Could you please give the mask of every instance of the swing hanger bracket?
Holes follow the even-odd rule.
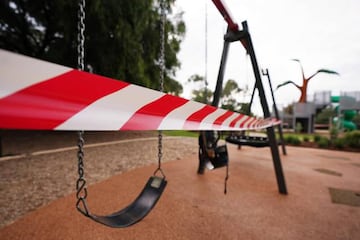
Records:
[[[247,38],[249,35],[248,31],[244,30],[233,32],[235,31],[229,30],[231,31],[227,31],[227,32],[224,36],[224,40],[228,42],[233,42],[242,40]]]

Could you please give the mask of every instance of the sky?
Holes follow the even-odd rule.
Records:
[[[268,69],[270,74],[273,88],[284,81],[291,80],[301,85],[302,81],[300,68],[299,64],[291,59],[299,59],[303,65],[305,76],[310,76],[319,69],[324,68],[336,71],[341,75],[319,74],[310,81],[308,88],[308,95],[321,91],[331,91],[333,95],[338,95],[344,91],[360,91],[360,0],[354,0],[258,0],[223,0],[226,4],[236,22],[241,26],[241,22],[246,20],[248,25],[260,69]],[[182,11],[187,30],[179,55],[181,66],[175,78],[182,83],[184,88],[183,97],[190,98],[192,88],[197,87],[186,82],[192,74],[205,75],[205,68],[210,89],[215,89],[216,82],[221,56],[223,44],[223,36],[226,31],[227,25],[211,0],[176,0],[175,12]],[[231,79],[236,80],[240,88],[250,87],[249,94],[242,94],[238,97],[240,101],[248,102],[255,81],[253,75],[250,60],[240,43],[236,42],[230,45],[224,80]],[[281,107],[297,101],[300,95],[300,91],[292,85],[287,85],[274,92],[277,105]],[[267,77],[262,77],[269,104],[272,104]],[[252,111],[259,115],[263,113],[256,95]],[[207,13],[207,34],[205,34],[205,27],[206,11]]]

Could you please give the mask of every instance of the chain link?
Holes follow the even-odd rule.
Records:
[[[86,179],[85,181],[84,174],[85,174],[84,167],[84,144],[83,131],[79,131],[78,134],[78,150],[77,154],[78,160],[78,176],[79,176],[76,183],[76,195],[77,201],[76,206],[78,210],[82,213],[88,217],[89,213],[86,202],[87,194]]]
[[[159,61],[160,67],[160,89],[158,89],[162,92],[164,92],[164,84],[165,64],[165,31],[166,17],[165,0],[161,0],[160,3],[161,14],[160,29],[160,57]]]
[[[84,132],[79,130],[78,135],[78,150],[77,154],[78,162],[78,178],[76,184],[76,199],[77,197],[76,207],[80,212],[86,216],[89,216],[89,212],[86,201],[87,196],[87,192],[86,181],[84,177],[85,172],[84,169],[84,140],[83,136]],[[78,11],[78,24],[77,26],[78,30],[77,39],[78,43],[77,47],[78,59],[78,69],[84,71],[84,46],[85,38],[84,34],[85,28],[85,0],[79,0]]]
[[[164,85],[165,65],[165,31],[166,17],[165,0],[161,0],[160,3],[160,8],[161,12],[160,17],[161,17],[160,22],[160,57],[159,61],[160,69],[160,84],[159,91],[164,92]],[[165,175],[161,167],[161,162],[163,154],[162,147],[162,141],[163,137],[162,132],[160,129],[158,132],[158,167],[154,173],[154,176],[157,172],[161,171],[160,172],[165,179]]]
[[[78,21],[77,28],[78,32],[77,36],[78,46],[77,44],[78,60],[78,69],[83,71],[84,69],[84,46],[85,38],[84,34],[85,28],[85,0],[79,0],[78,11]]]

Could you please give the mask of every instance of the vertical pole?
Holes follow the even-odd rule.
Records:
[[[258,90],[260,99],[265,119],[266,118],[270,117],[270,113],[264,90],[262,83],[258,65],[256,58],[255,53],[251,39],[248,29],[247,21],[242,22],[243,31],[247,32],[246,38],[247,42],[247,50],[250,55],[251,60],[256,81],[256,86]],[[278,185],[279,192],[282,194],[287,194],[287,190],[284,176],[281,163],[278,147],[276,141],[274,129],[272,126],[267,129],[267,134],[269,139],[269,143],[271,150],[274,167]]]
[[[255,83],[252,93],[250,101],[248,108],[247,115],[250,115],[251,111],[251,109],[255,93],[256,87],[256,83]]]
[[[212,103],[212,106],[218,107],[222,90],[224,75],[227,59],[230,44],[231,43],[225,40],[224,41],[224,42],[221,60],[220,65],[216,86]]]
[[[208,69],[207,65],[208,61],[208,37],[207,39],[208,33],[208,22],[207,15],[208,17],[207,10],[207,3],[205,0],[205,40],[204,38],[205,44],[205,49],[204,53],[205,61],[204,78],[205,86],[204,99],[204,103],[207,104],[208,104],[207,98],[208,92],[207,94],[208,88],[208,76],[207,78],[208,73]]]
[[[263,70],[263,75],[266,75],[268,79],[271,92],[271,94],[273,102],[275,115],[277,119],[280,119],[279,113],[277,107],[274,95],[271,81],[268,69],[266,69],[265,72]],[[280,125],[282,124],[278,125],[278,129],[280,137],[280,139],[282,147],[282,151],[284,155],[287,155],[286,151],[285,144],[283,136],[282,125]]]

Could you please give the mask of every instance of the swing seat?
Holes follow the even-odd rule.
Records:
[[[144,218],[154,207],[161,196],[168,182],[163,178],[155,176],[151,176],[142,191],[133,203],[121,210],[106,216],[101,216],[89,213],[87,216],[97,222],[105,225],[111,227],[117,228],[121,228],[128,227],[138,222]]]
[[[209,159],[212,164],[215,167],[213,168],[218,168],[222,167],[227,166],[228,162],[228,154],[226,145],[222,145],[215,148],[215,157]]]
[[[205,131],[204,133],[200,134],[199,139],[199,164],[198,173],[203,175],[205,167],[211,170],[217,168],[223,167],[228,165],[228,154],[226,145],[217,145],[220,138],[218,134],[213,131]]]
[[[228,142],[232,144],[249,146],[254,147],[258,147],[258,148],[262,147],[266,147],[269,146],[269,141],[267,137],[261,137],[249,136],[235,135],[231,135],[225,138],[226,142]]]

